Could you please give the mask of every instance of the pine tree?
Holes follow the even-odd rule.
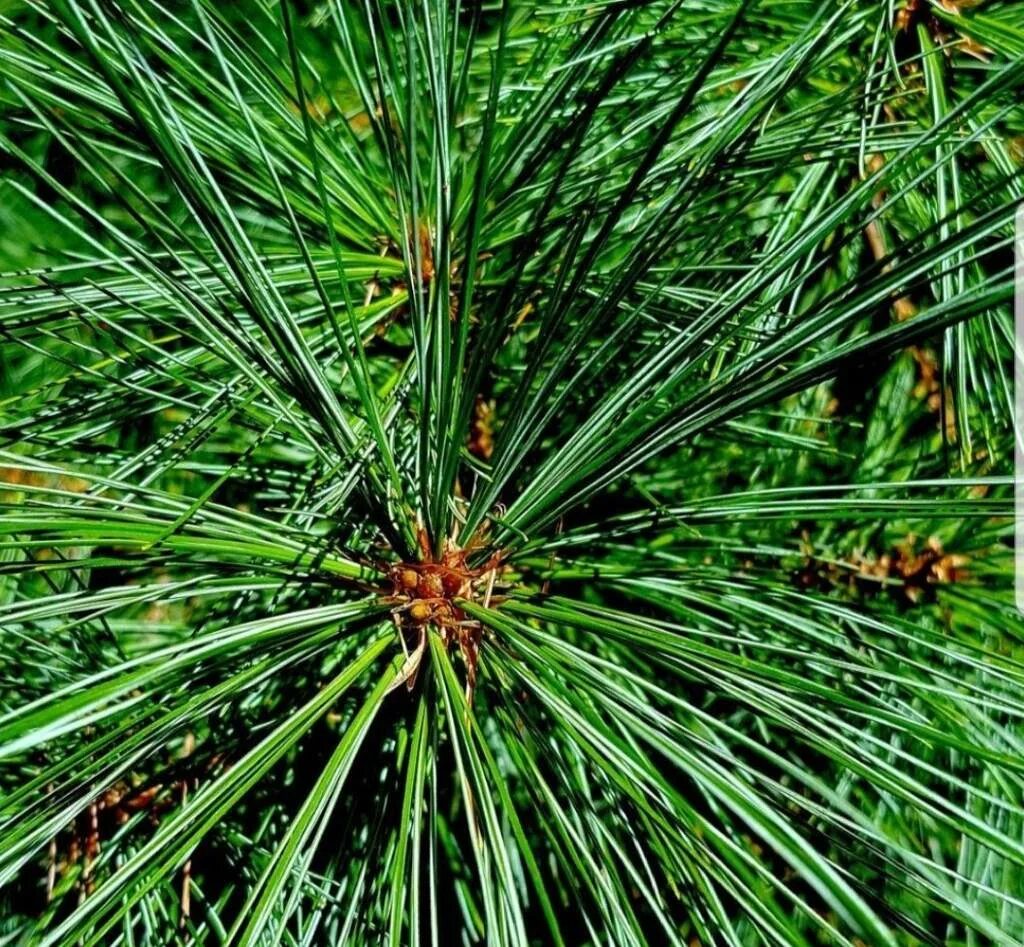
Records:
[[[1024,621],[1013,602],[1013,214],[1024,192],[1024,5],[1004,0],[709,0],[246,2],[134,0],[10,0],[0,8],[0,224],[0,942],[5,944],[494,945],[1018,944],[1024,942]]]

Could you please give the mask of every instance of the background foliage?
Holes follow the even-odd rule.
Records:
[[[1022,618],[1013,607],[1011,525],[1012,214],[1024,187],[1024,4],[994,0],[462,2],[399,0],[163,4],[154,0],[6,0],[0,7],[0,487],[0,941],[13,944],[1018,944],[1024,941]],[[404,592],[393,566],[457,558],[460,582],[429,605]]]

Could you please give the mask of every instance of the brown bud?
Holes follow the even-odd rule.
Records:
[[[411,618],[414,622],[421,623],[428,621],[432,613],[432,609],[428,603],[421,601],[416,601],[410,606],[409,613]]]
[[[445,593],[449,596],[453,596],[458,595],[463,585],[464,577],[455,572],[446,572],[442,578],[442,582]]]
[[[436,598],[443,597],[444,593],[444,584],[440,576],[435,573],[427,573],[419,576],[418,591],[421,597],[428,598]]]

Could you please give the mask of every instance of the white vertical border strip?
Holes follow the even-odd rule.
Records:
[[[1014,487],[1015,499],[1015,596],[1018,609],[1024,614],[1024,205],[1020,205],[1016,214],[1015,241],[1015,334],[1014,357],[1014,396],[1015,406],[1014,419],[1015,465]]]

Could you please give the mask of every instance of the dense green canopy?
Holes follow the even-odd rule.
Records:
[[[328,0],[324,1],[3,0],[0,76],[0,944],[446,945],[1010,945],[1024,942],[1024,621],[1013,600],[1013,216],[1024,192],[1024,4],[995,0],[557,0]]]

